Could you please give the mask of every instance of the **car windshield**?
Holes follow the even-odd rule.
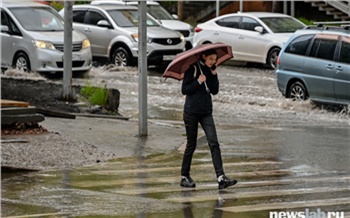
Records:
[[[22,8],[12,8],[10,9],[18,21],[19,21],[23,28],[29,31],[63,31],[64,29],[64,25],[63,18],[56,13],[54,13],[53,9],[45,7],[24,7]]]
[[[174,20],[174,16],[173,18],[172,15],[161,6],[159,5],[147,5],[147,12],[156,19],[159,20]]]
[[[138,25],[138,10],[109,10],[108,12],[116,24],[121,27],[137,27]],[[147,26],[160,26],[158,22],[151,18],[152,17],[147,16],[147,22],[146,20]]]
[[[263,17],[265,18],[260,18],[271,30],[272,32],[277,33],[290,33],[294,32],[299,29],[302,29],[304,26],[300,23],[294,19],[289,17]]]

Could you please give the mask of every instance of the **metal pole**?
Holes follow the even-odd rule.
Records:
[[[75,100],[76,98],[75,93],[73,93],[72,88],[72,30],[73,32],[72,23],[73,18],[72,7],[72,1],[65,1],[64,4],[64,46],[63,63],[64,67],[63,78],[63,99],[70,100]]]
[[[243,0],[240,0],[240,12],[243,12]]]
[[[285,0],[283,2],[283,12],[284,14],[288,14],[288,8],[287,1]]]
[[[291,3],[291,14],[290,15],[294,17],[295,17],[295,2],[293,1],[291,1],[290,5]]]
[[[216,16],[217,18],[220,14],[220,4],[219,0],[216,0]]]
[[[147,28],[146,24],[147,14],[146,1],[138,1],[138,15],[139,13],[138,20],[139,24],[138,29],[138,49],[139,53],[138,60],[138,82],[139,88],[138,86],[139,94],[139,137],[148,136],[147,129],[147,46],[146,42],[147,38]]]

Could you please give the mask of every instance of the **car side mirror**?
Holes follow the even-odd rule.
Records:
[[[0,30],[1,28],[1,32],[9,33],[9,29],[8,26],[2,25],[1,24]]]
[[[264,33],[264,28],[261,26],[257,26],[253,29],[256,31],[262,34]]]
[[[177,20],[178,20],[178,16],[176,14],[172,14],[172,17]]]
[[[100,20],[99,22],[98,20],[97,26],[101,27],[105,27],[111,29],[112,27],[112,26],[108,21],[104,20]]]

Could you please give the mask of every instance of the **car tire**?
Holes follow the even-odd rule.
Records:
[[[281,49],[276,47],[277,48],[273,48],[269,51],[268,56],[266,63],[269,68],[274,69],[275,69],[277,65],[277,61],[279,53]]]
[[[308,99],[308,95],[307,91],[305,87],[301,82],[297,81],[298,82],[294,82],[290,87],[288,91],[287,97],[293,99],[295,101],[304,101]]]
[[[112,63],[116,65],[116,66],[120,66],[124,67],[127,66],[131,66],[132,64],[132,59],[128,52],[123,48],[121,47],[117,49],[116,49],[113,55],[113,58]]]
[[[13,66],[15,69],[20,70],[25,72],[29,72],[31,71],[29,58],[28,57],[25,53],[21,52],[17,54],[14,59]]]

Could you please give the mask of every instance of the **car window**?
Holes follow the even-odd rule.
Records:
[[[87,12],[88,11],[83,10],[85,11],[78,10],[77,11],[73,11],[73,22],[82,23],[84,23],[85,16]]]
[[[336,35],[323,34],[319,34],[317,35],[316,35],[315,39],[311,48],[310,55],[311,56],[315,57],[329,60],[333,60],[334,58],[334,54],[338,40],[338,36]]]
[[[261,26],[255,19],[247,17],[243,17],[240,28],[246,30],[254,31],[254,28],[257,26]]]
[[[260,18],[271,30],[272,32],[277,33],[292,33],[299,29],[305,28],[304,27],[304,26],[296,20],[290,17],[263,17],[265,18]]]
[[[121,27],[137,27],[138,25],[138,10],[128,10],[124,9],[126,10],[108,10],[109,15],[110,15],[116,24]],[[147,18],[146,22],[147,26],[160,26],[157,22],[149,16],[147,16]]]
[[[31,31],[63,31],[64,29],[63,18],[58,14],[53,11],[53,9],[44,7],[21,7],[19,8],[12,8],[10,9],[13,14],[24,29]]]
[[[239,28],[239,24],[240,24],[241,17],[237,16],[230,16],[232,17],[227,17],[220,19],[216,21],[215,22],[220,26],[234,28]]]
[[[158,5],[147,5],[147,12],[156,19],[161,20],[174,20],[174,16],[173,18],[170,13],[163,8],[162,6]]]
[[[344,37],[342,41],[342,44],[340,52],[340,59],[339,61],[341,62],[350,64],[350,37]]]
[[[89,11],[86,15],[85,23],[87,24],[96,25],[97,27],[97,23],[102,20],[104,20],[108,21],[108,20],[105,16],[98,12],[94,11]]]
[[[8,15],[5,11],[1,10],[1,25],[7,26],[13,35],[17,35],[20,36],[22,35],[19,29],[15,23],[14,23],[13,19],[9,16]]]
[[[291,41],[289,45],[287,47],[285,51],[285,52],[290,53],[302,55],[305,55],[309,46],[310,43],[314,36],[314,34],[310,34],[306,35],[300,36]]]

